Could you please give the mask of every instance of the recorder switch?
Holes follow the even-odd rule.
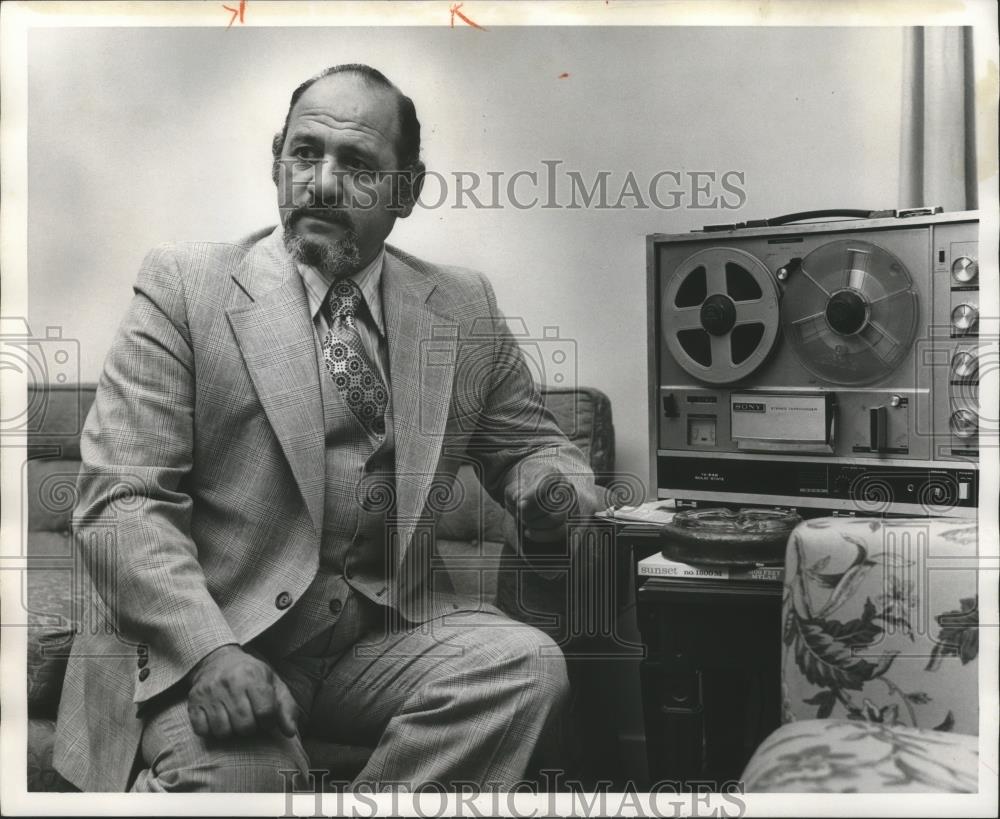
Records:
[[[679,418],[679,413],[675,396],[671,393],[662,396],[662,404],[663,414],[665,418]]]
[[[885,406],[871,407],[869,411],[870,425],[870,450],[874,452],[880,452],[886,449],[887,429],[887,411]]]

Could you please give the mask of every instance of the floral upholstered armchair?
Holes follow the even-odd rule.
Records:
[[[743,774],[747,792],[976,792],[978,781],[978,540],[975,520],[822,518],[801,523],[788,541],[783,609],[782,727],[770,735],[757,750]]]

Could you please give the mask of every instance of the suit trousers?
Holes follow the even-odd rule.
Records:
[[[303,712],[300,729],[308,725],[309,734],[331,742],[372,747],[375,751],[351,787],[379,790],[410,789],[432,782],[449,791],[470,782],[484,789],[506,790],[524,778],[530,759],[554,726],[569,693],[565,662],[557,645],[541,631],[493,611],[459,611],[416,625],[354,593],[349,596],[337,625],[272,665],[288,686]],[[310,766],[300,739],[277,734],[220,741],[202,739],[193,732],[186,710],[186,695],[175,696],[146,717],[141,746],[144,765],[131,790],[149,792],[281,792],[291,780],[293,770],[304,771]]]

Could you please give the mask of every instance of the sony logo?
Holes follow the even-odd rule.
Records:
[[[733,411],[750,412],[757,412],[762,413],[766,412],[766,407],[764,403],[760,402],[733,402],[732,407]]]

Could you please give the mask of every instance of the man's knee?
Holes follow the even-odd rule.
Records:
[[[561,706],[569,697],[569,683],[565,659],[558,645],[547,635],[533,627],[518,623],[508,628],[491,630],[492,634],[485,638],[484,648],[491,655],[490,660],[495,663],[494,668],[508,669],[510,679],[522,688],[522,694],[537,706],[550,710]]]
[[[146,721],[141,746],[145,767],[139,773],[131,790],[144,792],[284,792],[291,782],[294,772],[308,767],[308,762],[299,740],[278,735],[241,738],[224,741],[205,740],[194,733],[189,721],[184,703],[176,703]]]
[[[162,756],[155,765],[140,772],[132,790],[143,792],[282,792],[292,789],[293,778],[301,768],[300,758],[290,749],[259,743],[249,747],[234,746],[193,753],[180,752]]]
[[[560,648],[551,638],[534,628],[526,627],[533,633],[532,638],[533,646],[531,650],[536,659],[534,664],[538,681],[538,696],[543,697],[550,702],[553,707],[561,707],[569,697],[570,686],[565,658]]]

